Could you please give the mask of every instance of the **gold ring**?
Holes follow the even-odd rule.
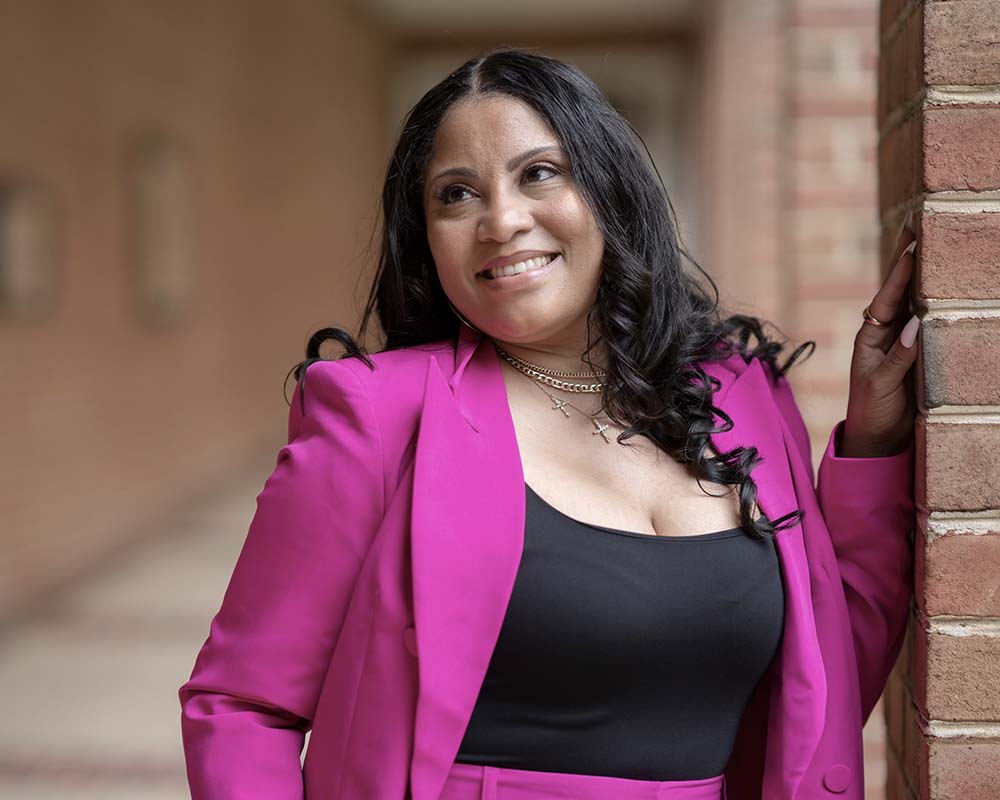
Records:
[[[870,313],[870,304],[863,309],[863,313],[864,323],[876,326],[886,326],[888,323],[879,320]]]

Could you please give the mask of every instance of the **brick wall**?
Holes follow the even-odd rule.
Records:
[[[1000,3],[983,0],[932,1],[885,0],[882,4],[879,109],[880,210],[883,219],[882,260],[887,263],[896,226],[907,210],[914,210],[919,242],[916,286],[924,317],[921,358],[918,364],[920,402],[917,435],[919,513],[915,542],[917,569],[916,603],[905,648],[887,689],[890,800],[982,800],[1000,798],[1000,468],[997,407],[1000,403],[1000,324],[1000,90]]]

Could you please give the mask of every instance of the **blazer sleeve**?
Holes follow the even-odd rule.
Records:
[[[886,684],[901,649],[908,622],[913,586],[913,549],[911,541],[915,506],[913,496],[914,452],[913,439],[901,453],[883,457],[844,457],[837,454],[844,422],[842,418],[832,430],[818,469],[817,498],[831,538],[846,598],[858,665],[863,721],[867,721]],[[813,474],[809,434],[786,376],[780,377],[775,390],[775,403],[788,425],[811,478]]]
[[[278,452],[276,465],[258,496],[255,514],[219,609],[211,622],[209,635],[198,654],[190,679],[180,687],[181,727],[192,800],[304,798],[301,756],[306,731],[310,730],[318,697],[360,570],[385,509],[381,444],[373,406],[361,381],[348,367],[333,360],[311,363],[296,385],[290,408],[287,445]]]

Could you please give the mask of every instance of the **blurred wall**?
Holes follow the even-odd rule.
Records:
[[[462,4],[457,0],[222,0],[205,7],[189,2],[0,3],[0,262],[7,238],[24,239],[27,269],[5,274],[0,263],[0,616],[138,531],[153,532],[166,509],[186,508],[182,501],[196,491],[207,495],[252,458],[274,462],[286,415],[280,380],[302,353],[307,333],[329,322],[353,326],[366,273],[361,253],[374,219],[387,142],[394,140],[401,111],[464,57],[496,43],[539,45],[547,54],[571,58],[597,80],[643,133],[680,216],[686,246],[716,280],[728,310],[750,313],[775,321],[794,344],[817,340],[817,353],[791,374],[812,438],[815,466],[833,423],[844,415],[853,336],[860,325],[860,310],[879,286],[877,237],[891,235],[896,219],[880,219],[874,189],[874,114],[878,0],[511,0],[508,4]],[[35,198],[41,196],[52,261],[30,236],[9,237],[3,219],[10,195],[30,233]],[[885,777],[878,712],[866,728],[868,798],[881,797]],[[7,302],[4,291],[49,298],[24,315]],[[232,566],[228,555],[218,573],[219,594]],[[21,194],[7,190],[22,185],[41,188]]]
[[[845,415],[854,338],[862,324],[861,311],[879,289],[879,234],[893,225],[878,218],[875,155],[877,131],[875,118],[878,0],[713,0],[705,25],[703,109],[700,155],[705,192],[704,221],[707,269],[718,282],[722,301],[731,310],[763,317],[777,326],[766,329],[771,337],[791,339],[781,359],[806,340],[816,341],[815,351],[789,371],[797,400],[810,431],[814,468],[818,465],[833,425]]]
[[[49,304],[22,315],[8,302],[0,319],[0,499],[4,508],[0,532],[0,617],[135,530],[154,530],[159,513],[194,493],[209,492],[249,458],[274,457],[287,415],[281,383],[291,364],[302,358],[308,334],[322,324],[354,325],[362,248],[367,244],[382,170],[385,121],[383,90],[384,43],[366,22],[334,2],[99,2],[76,4],[41,1],[0,4],[0,187],[41,186],[56,222],[47,234],[55,254],[52,263],[28,260],[23,280],[51,283]],[[169,146],[135,147],[147,135]]]

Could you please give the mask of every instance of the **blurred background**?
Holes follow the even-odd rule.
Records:
[[[589,74],[642,135],[672,197],[684,244],[717,283],[726,307],[772,320],[791,347],[814,338],[818,349],[791,373],[818,465],[831,428],[846,412],[848,366],[861,309],[879,285],[879,249],[889,230],[879,222],[875,156],[879,6],[877,0],[511,0],[501,5],[454,0],[267,0],[61,2],[0,0],[0,433],[6,457],[0,466],[0,675],[5,711],[0,731],[0,796],[15,798],[186,798],[177,696],[217,610],[261,489],[287,433],[283,381],[313,331],[330,323],[354,328],[374,268],[368,253],[383,172],[402,117],[423,92],[466,59],[495,44],[527,46],[575,64]],[[885,747],[881,709],[866,727],[868,797],[883,798]]]

